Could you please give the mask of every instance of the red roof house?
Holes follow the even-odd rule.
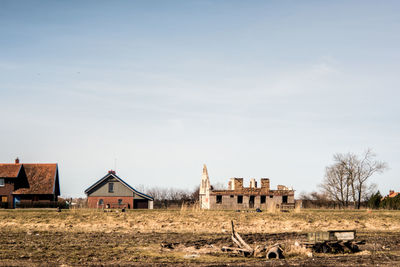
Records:
[[[400,192],[395,192],[394,190],[390,190],[389,193],[388,197],[390,198],[395,197],[399,194],[400,194]]]
[[[18,207],[45,207],[54,206],[57,201],[60,194],[58,167],[57,163],[45,164],[40,163],[32,164],[20,164],[18,157],[14,163],[6,163],[0,164],[0,205],[3,207],[13,208]]]

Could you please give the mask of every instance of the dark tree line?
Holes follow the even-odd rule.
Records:
[[[154,198],[154,208],[159,208],[178,207],[184,204],[193,204],[199,201],[199,186],[192,190],[188,190],[173,188],[168,188],[156,187],[146,188],[140,185],[136,187],[139,191],[146,193]]]
[[[378,208],[393,210],[399,210],[400,208],[400,194],[397,195],[393,197],[384,197],[380,194],[379,190],[378,192],[371,196],[371,197],[368,202],[368,207],[372,209],[380,209]]]

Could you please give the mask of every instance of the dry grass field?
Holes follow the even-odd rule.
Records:
[[[373,265],[388,266],[400,265],[400,211],[352,211],[308,210],[286,213],[218,211],[201,211],[188,208],[179,210],[138,210],[124,212],[104,212],[100,210],[64,210],[59,213],[54,210],[0,210],[0,243],[0,265],[28,266],[61,265],[176,265],[221,266],[225,265],[256,266],[277,266],[281,265],[308,266],[369,266]],[[354,254],[314,254],[310,258],[304,251],[293,249],[293,243],[305,241],[307,231],[320,231],[356,228],[359,238],[364,239],[368,242],[361,247],[362,251]],[[285,260],[267,260],[263,258],[247,258],[222,252],[220,247],[233,245],[230,238],[231,220],[235,222],[236,231],[240,233],[245,241],[252,246],[279,243],[285,247]]]

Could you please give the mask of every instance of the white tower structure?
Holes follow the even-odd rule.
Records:
[[[202,176],[201,181],[199,192],[199,197],[200,207],[203,209],[210,209],[210,193],[211,187],[207,169],[206,165],[204,164],[203,168],[203,172]]]

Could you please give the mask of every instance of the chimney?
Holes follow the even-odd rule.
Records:
[[[18,156],[15,160],[15,164],[19,164],[19,159]]]
[[[230,180],[228,184],[229,191],[230,190],[235,190],[235,187],[234,178],[230,178]]]
[[[243,188],[243,178],[231,178],[231,185],[233,190],[242,190]]]
[[[251,179],[250,180],[250,188],[257,188],[257,183],[255,179],[253,178]]]
[[[114,174],[115,176],[115,171],[113,170],[109,170],[108,173],[110,174]]]
[[[265,190],[270,190],[270,182],[269,178],[261,178],[261,188],[263,188]]]

